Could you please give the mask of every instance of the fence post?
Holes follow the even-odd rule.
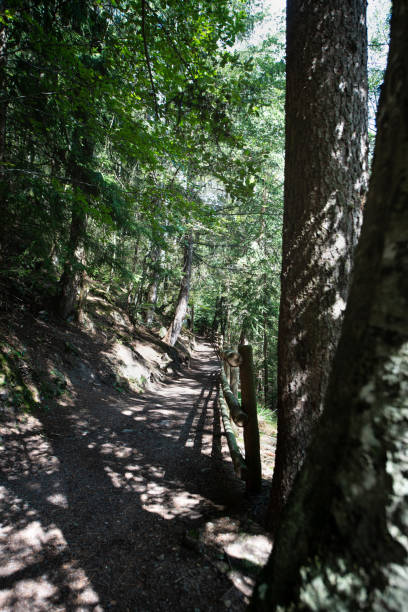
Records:
[[[232,367],[231,365],[230,370],[230,386],[233,394],[237,397],[238,397],[238,382],[239,384],[238,377],[238,368],[236,367]]]
[[[248,414],[248,422],[244,429],[245,459],[248,468],[246,487],[248,492],[252,493],[256,493],[260,491],[262,482],[259,433],[258,425],[255,378],[252,349],[251,345],[241,345],[237,348],[242,359],[240,366],[241,392],[241,399],[242,409]]]
[[[224,369],[227,381],[229,381],[230,375],[230,366],[228,362],[226,361],[224,361]]]

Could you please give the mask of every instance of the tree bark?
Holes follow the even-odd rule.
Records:
[[[108,284],[106,288],[106,292],[109,293],[112,283],[115,269],[115,265],[117,257],[117,235],[115,232],[113,235],[113,251],[110,269]]]
[[[263,374],[264,390],[263,388],[264,394],[264,402],[265,408],[269,408],[269,375],[268,352],[268,331],[267,326],[266,315],[264,315],[263,345],[263,366],[264,364],[263,370],[264,370]]]
[[[212,333],[214,334],[217,332],[219,324],[219,312],[221,296],[217,296],[215,304],[215,307],[213,321],[211,327]]]
[[[193,249],[193,236],[191,232],[186,238],[184,250],[183,276],[181,282],[180,290],[173,320],[168,330],[164,339],[170,346],[174,346],[180,333],[185,316],[187,311],[190,287],[192,267]]]
[[[60,316],[65,319],[73,314],[80,323],[82,317],[82,312],[84,308],[86,299],[85,278],[85,253],[84,240],[86,235],[87,223],[87,216],[82,208],[74,206],[72,213],[69,242],[68,248],[69,252],[68,256],[65,262],[64,269],[60,282],[60,288],[59,311]]]
[[[136,295],[135,293],[134,306],[136,310],[142,302],[143,301],[144,289],[146,275],[147,261],[148,257],[148,253],[146,253],[142,261],[142,265],[141,276],[138,289]]]
[[[285,192],[283,240],[282,283],[279,328],[278,363],[278,439],[269,513],[269,527],[274,530],[306,451],[313,431],[322,411],[322,405],[333,357],[340,334],[344,308],[347,300],[354,249],[359,235],[362,208],[366,191],[367,163],[367,147],[366,4],[364,0],[350,0],[346,5],[341,0],[288,0],[287,15],[287,73]]]
[[[69,172],[73,180],[74,188],[74,201],[72,207],[72,214],[67,256],[64,265],[64,269],[60,281],[60,294],[58,308],[60,315],[66,319],[73,314],[80,323],[82,319],[87,295],[85,267],[86,262],[85,243],[87,227],[87,215],[83,205],[83,198],[90,199],[93,194],[89,165],[92,161],[94,148],[93,142],[77,128],[74,133],[73,140],[73,152]]]
[[[148,326],[152,324],[158,297],[158,290],[160,278],[160,263],[161,249],[157,245],[153,245],[151,253],[151,271],[152,279],[147,291],[147,298],[148,306],[145,317],[145,321]]]
[[[221,334],[224,339],[224,346],[229,346],[230,340],[230,309],[228,297],[228,286],[226,289],[226,295],[222,296],[221,301],[221,315],[220,324]]]
[[[239,345],[244,345],[248,344],[249,321],[249,320],[247,316],[248,315],[245,315],[242,322],[239,340]]]
[[[140,242],[139,236],[135,241],[133,253],[132,264],[131,271],[132,269],[132,279],[130,283],[129,283],[127,299],[127,310],[129,311],[132,301],[134,300],[133,291],[135,283],[134,279],[136,272],[138,262],[138,258]]]
[[[394,0],[389,60],[377,120],[378,130],[370,189],[361,240],[357,250],[354,277],[343,328],[329,384],[324,413],[309,453],[287,505],[276,538],[273,554],[258,584],[252,606],[256,610],[358,610],[399,612],[408,608],[408,568],[407,458],[406,443],[408,432],[408,259],[407,246],[408,224],[408,79],[408,11],[404,0]]]
[[[268,305],[267,296],[267,277],[266,272],[263,277],[263,281],[265,296],[264,301],[263,324],[263,379],[264,402],[265,408],[269,408],[269,364],[268,360],[269,344],[269,333],[268,324],[267,309]]]
[[[257,413],[257,407],[255,381],[255,375],[252,346],[248,345],[239,345],[238,350],[241,357],[240,370],[242,410],[247,414],[248,420],[244,429],[245,460],[247,467],[247,474],[246,489],[248,493],[259,493],[262,485],[262,475],[260,451],[260,443]]]

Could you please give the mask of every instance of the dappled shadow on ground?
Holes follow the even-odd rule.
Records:
[[[3,510],[1,566],[2,591],[0,607],[5,610],[144,610],[194,609],[209,610],[226,609],[220,598],[232,586],[228,579],[202,550],[196,550],[186,535],[208,519],[219,519],[243,505],[243,484],[235,478],[222,438],[217,402],[216,363],[209,346],[203,346],[200,361],[193,361],[191,369],[182,373],[178,379],[142,396],[120,394],[103,385],[90,387],[78,379],[72,405],[60,406],[39,420],[31,418],[4,426],[3,441],[6,450],[1,457]]]

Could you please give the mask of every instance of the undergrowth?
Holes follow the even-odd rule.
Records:
[[[25,353],[24,349],[19,350],[6,343],[0,350],[0,389],[5,392],[6,402],[10,405],[20,410],[30,412],[34,410],[38,405],[34,397],[33,391],[29,388],[22,375],[21,370],[21,363],[24,359]]]

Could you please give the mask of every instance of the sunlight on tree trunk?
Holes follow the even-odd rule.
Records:
[[[377,120],[378,129],[372,175],[361,239],[357,250],[354,277],[343,328],[328,388],[324,412],[308,455],[283,515],[272,556],[258,583],[252,607],[257,610],[362,610],[402,612],[408,606],[408,515],[406,510],[408,409],[407,397],[408,387],[408,259],[407,255],[408,203],[407,155],[408,151],[408,80],[408,13],[405,2],[396,0],[393,5],[390,54]]]
[[[173,346],[176,342],[180,333],[185,316],[187,312],[192,268],[193,248],[193,236],[191,232],[185,239],[184,254],[183,276],[181,282],[180,290],[175,311],[174,318],[165,336],[164,341]]]
[[[278,368],[278,438],[269,514],[269,527],[274,530],[302,462],[314,428],[320,416],[333,356],[337,345],[348,293],[353,256],[361,225],[361,212],[366,191],[367,165],[367,90],[366,61],[367,49],[365,19],[366,3],[362,0],[354,0],[345,7],[343,2],[289,0],[287,11],[287,65],[285,199],[283,237],[282,286],[279,327]]]

